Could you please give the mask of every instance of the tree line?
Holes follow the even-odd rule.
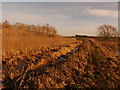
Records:
[[[5,29],[9,28],[13,28],[17,30],[23,30],[36,31],[43,33],[45,33],[49,35],[56,35],[57,33],[56,28],[48,24],[40,25],[31,25],[25,24],[18,22],[14,23],[16,24],[10,24],[6,19],[2,24],[2,28]]]
[[[31,25],[25,24],[18,22],[17,22],[14,24],[13,25],[11,24],[6,20],[2,23],[2,28],[5,29],[9,28],[13,29],[13,28],[17,30],[22,30],[37,31],[43,33],[45,33],[49,35],[56,35],[57,33],[56,28],[48,24],[40,25]],[[100,37],[105,38],[103,39],[108,39],[112,37],[118,37],[118,33],[117,28],[111,25],[108,25],[104,24],[98,27],[98,31],[97,35]]]

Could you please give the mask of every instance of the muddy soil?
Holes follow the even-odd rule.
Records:
[[[16,89],[25,88],[31,89],[32,88],[64,88],[68,89],[73,88],[71,89],[84,88],[119,88],[120,82],[119,84],[120,78],[120,71],[119,73],[120,67],[119,57],[116,53],[117,50],[115,46],[106,45],[102,43],[92,39],[87,39],[82,41],[70,43],[66,43],[62,44],[52,47],[46,47],[35,50],[29,51],[31,52],[20,53],[17,55],[12,55],[8,57],[7,56],[3,56],[3,61],[2,59],[3,67],[2,75],[3,77],[2,81],[3,83],[3,88],[12,88]]]

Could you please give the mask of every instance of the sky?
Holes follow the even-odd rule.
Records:
[[[29,1],[34,1],[32,0],[30,0],[27,2],[14,2],[16,0],[2,0],[2,21],[7,20],[11,23],[20,22],[27,24],[33,24],[37,25],[41,24],[42,25],[47,23],[53,26],[55,26],[58,32],[58,34],[65,36],[80,34],[85,35],[96,35],[97,31],[97,28],[101,25],[105,24],[109,24],[114,26],[117,27],[118,21],[118,5],[117,1],[119,0],[105,0],[106,2],[47,2],[48,1],[56,1],[54,0],[44,0],[46,2],[37,2],[38,1],[38,0],[35,0],[36,2],[32,2]],[[95,1],[93,0],[85,0],[88,1]],[[78,1],[84,1],[82,0],[75,0]],[[65,1],[69,1],[71,0],[67,0]],[[44,1],[42,0],[40,0],[39,1]],[[13,2],[9,2],[12,1],[14,1]],[[26,1],[27,1],[27,0],[23,0]],[[99,0],[94,0],[97,1]]]
[[[118,2],[120,0],[0,0],[3,2]]]

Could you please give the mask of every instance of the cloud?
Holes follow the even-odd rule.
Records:
[[[63,14],[56,14],[52,16],[54,16],[54,17],[62,19],[69,19],[71,17]]]
[[[114,18],[118,18],[118,11],[117,10],[113,10],[99,9],[87,9],[82,13],[87,14],[99,17],[105,17]]]
[[[98,25],[107,24],[116,25],[117,23],[117,11],[114,11],[118,8],[114,7],[113,8],[111,7],[117,5],[111,5],[111,3],[103,3],[102,2],[102,6],[99,6],[101,3],[64,3],[31,3],[27,4],[25,3],[17,4],[19,3],[12,4],[14,3],[8,4],[10,3],[4,3],[3,8],[3,18],[4,20],[8,20],[11,23],[19,22],[29,24],[37,24],[35,25],[41,24],[45,24],[47,23],[56,27],[57,30],[60,35],[68,35],[83,34],[96,35],[97,26],[98,27],[100,26]],[[92,18],[91,18],[90,15],[95,16],[97,16]],[[103,19],[99,18],[101,17],[106,17]],[[97,9],[94,9],[95,7]],[[84,15],[83,13],[84,10]],[[91,9],[92,7],[93,9]]]
[[[47,15],[37,15],[29,13],[17,12],[4,12],[3,15],[4,13],[3,17],[3,21],[6,20],[10,21],[11,23],[20,22],[31,24],[46,24],[47,23],[52,24],[56,23],[60,20],[63,19],[63,20],[71,18],[69,16],[62,14],[53,14],[49,15],[51,14]]]
[[[20,22],[29,23],[29,22],[34,24],[35,23],[44,22],[45,24],[47,20],[49,20],[47,17],[34,15],[32,14],[24,13],[16,12],[8,13],[10,12],[6,12],[2,14],[5,14],[3,16],[3,20],[7,20],[13,23],[18,22]]]
[[[120,0],[28,0],[30,1],[26,0],[17,0],[17,2],[118,2]],[[1,0],[4,2],[16,2],[16,0]]]
[[[0,23],[2,20],[2,3],[0,1]]]

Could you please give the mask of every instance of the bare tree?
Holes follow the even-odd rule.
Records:
[[[99,26],[98,31],[98,36],[101,37],[106,38],[104,39],[109,39],[111,37],[117,37],[118,36],[117,31],[117,30],[114,26],[110,25],[104,25],[106,24]]]

